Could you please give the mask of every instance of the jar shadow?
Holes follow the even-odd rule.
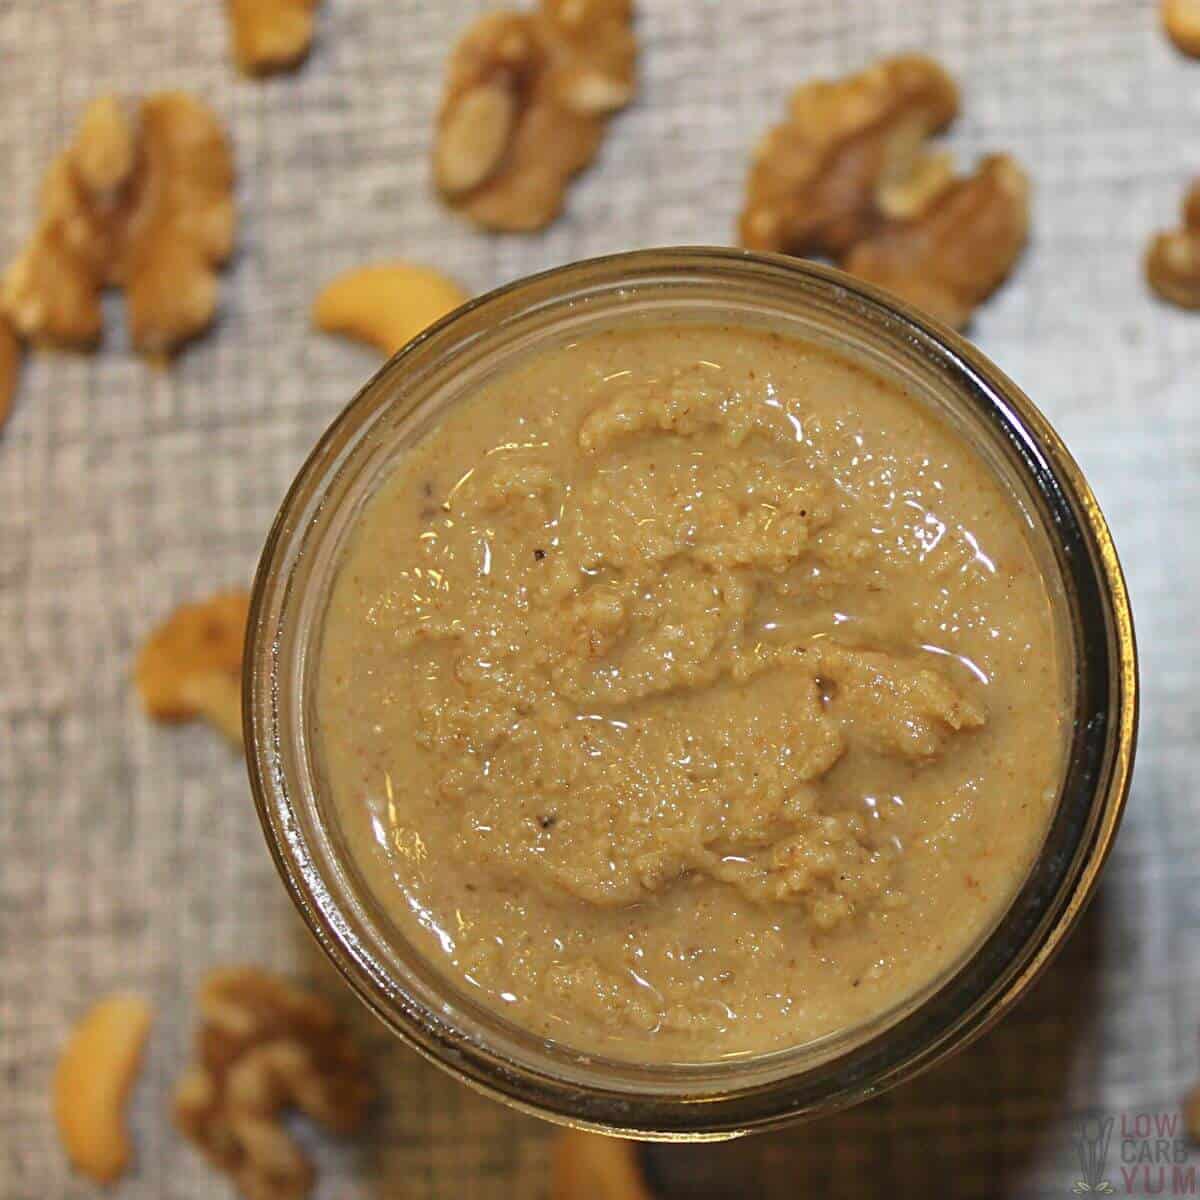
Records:
[[[297,1130],[327,1183],[328,1195],[439,1200],[449,1197],[476,1200],[505,1200],[515,1194],[543,1195],[548,1187],[551,1147],[557,1127],[511,1109],[468,1088],[426,1060],[400,1040],[362,1004],[358,1002],[301,922],[295,921],[299,975],[333,1001],[365,1057],[377,1096],[365,1125],[351,1137],[331,1138],[301,1123]]]
[[[861,1197],[879,1187],[895,1198],[937,1196],[950,1200],[1021,1195],[1023,1178],[1065,1105],[1074,1061],[1094,1022],[1101,971],[1104,892],[1101,888],[1071,939],[1032,990],[999,1025],[954,1057],[911,1082],[856,1108],[786,1130],[733,1142],[689,1146],[649,1145],[642,1152],[646,1168],[662,1200],[686,1197],[690,1200],[794,1200],[798,1189],[833,1200]]]
[[[912,1082],[848,1111],[777,1132],[726,1143],[640,1146],[640,1155],[658,1200],[794,1200],[798,1189],[833,1200],[860,1196],[884,1185],[893,1198],[995,1199],[1022,1194],[1026,1175],[1043,1151],[1061,1154],[1062,1147],[1045,1145],[1066,1103],[1072,1068],[1094,1022],[1102,967],[1105,890],[1101,888],[1077,929],[1047,972],[1007,1018],[967,1049]],[[406,1047],[350,995],[304,928],[295,922],[303,975],[336,1000],[369,1059],[380,1097],[367,1127],[356,1137],[335,1147],[322,1138],[311,1149],[334,1177],[355,1179],[364,1196],[485,1197],[546,1193],[555,1127],[507,1108],[468,1089]]]

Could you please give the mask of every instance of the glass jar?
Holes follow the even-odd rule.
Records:
[[[722,249],[691,248],[636,252],[579,263],[516,282],[473,301],[423,333],[384,366],[331,425],[299,472],[268,537],[255,584],[246,652],[244,717],[251,781],[263,827],[283,880],[317,940],[359,997],[398,1035],[457,1078],[521,1109],[554,1120],[636,1137],[694,1140],[734,1136],[844,1107],[898,1083],[970,1041],[1010,1008],[1048,962],[1081,915],[1114,838],[1129,784],[1137,717],[1136,651],[1125,585],[1105,521],[1080,470],[1043,416],[1011,382],[967,342],[893,299],[836,271],[793,259]],[[973,443],[1027,514],[1034,544],[1057,596],[1063,644],[1072,650],[1076,715],[1060,797],[1040,855],[999,923],[959,963],[902,1004],[867,1023],[801,1047],[735,1061],[682,1065],[647,1065],[609,1060],[535,1037],[467,996],[391,928],[351,862],[315,753],[313,690],[318,639],[341,548],[362,507],[402,456],[453,405],[523,356],[603,327],[682,322],[741,322],[824,344],[898,382]]]

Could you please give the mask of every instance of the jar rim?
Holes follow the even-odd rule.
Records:
[[[296,475],[266,540],[253,589],[245,655],[243,720],[251,785],[263,830],[281,876],[314,937],[362,1001],[407,1042],[460,1080],[520,1109],[560,1122],[631,1136],[689,1140],[734,1136],[845,1106],[910,1077],[971,1040],[1001,1017],[1042,971],[1080,917],[1111,847],[1128,791],[1135,749],[1138,701],[1136,646],[1127,591],[1112,537],[1086,479],[1047,420],[1017,386],[966,340],[888,294],[831,268],[783,256],[715,247],[681,247],[627,252],[573,263],[512,282],[463,306],[425,331],[387,362],[334,420]],[[667,279],[682,287],[703,277],[735,282],[758,278],[837,307],[907,353],[927,357],[962,399],[985,416],[1048,509],[1088,653],[1077,655],[1077,716],[1071,759],[1058,808],[1063,809],[1071,779],[1079,779],[1070,851],[1057,866],[1057,885],[1008,910],[1001,927],[1019,908],[1022,924],[1006,933],[1007,959],[987,954],[999,928],[945,981],[873,1037],[807,1069],[766,1078],[746,1072],[735,1086],[683,1088],[688,1071],[675,1073],[669,1086],[632,1090],[584,1067],[570,1075],[526,1060],[479,1028],[461,1029],[397,981],[356,928],[345,887],[314,847],[315,796],[306,793],[295,765],[307,752],[290,685],[288,640],[304,598],[304,574],[328,511],[331,480],[370,449],[368,434],[408,381],[443,361],[548,305],[583,310],[595,295],[650,288]]]

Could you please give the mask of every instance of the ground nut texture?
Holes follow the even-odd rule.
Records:
[[[642,1059],[706,1060],[797,1045],[888,1010],[952,965],[1001,914],[1039,847],[1057,791],[1070,706],[1050,598],[1015,503],[965,443],[896,389],[820,349],[747,329],[682,327],[603,333],[542,356],[496,381],[445,421],[405,462],[367,507],[346,551],[325,623],[317,690],[320,752],[354,856],[394,919],[457,983],[535,1032],[590,1050]]]

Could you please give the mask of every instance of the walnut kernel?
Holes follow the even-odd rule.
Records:
[[[472,190],[480,184],[497,168],[511,137],[517,114],[516,99],[509,88],[492,83],[482,83],[465,91],[459,101],[448,113],[440,132],[435,167],[439,187],[447,194],[454,195]]]
[[[876,228],[882,218],[881,197],[895,194],[895,186],[925,168],[925,140],[954,120],[958,110],[958,88],[939,63],[921,56],[904,56],[882,61],[856,75],[836,81],[817,81],[800,86],[791,97],[787,120],[770,131],[756,150],[740,225],[741,243],[752,249],[837,256]]]
[[[1183,227],[1178,230],[1160,233],[1152,241],[1145,257],[1145,273],[1150,287],[1163,299],[1177,306],[1189,309],[1200,309],[1200,179],[1196,179],[1186,197],[1183,206]]]
[[[360,1054],[341,1026],[330,1003],[256,967],[234,967],[212,971],[202,984],[198,998],[201,1021],[196,1038],[195,1061],[177,1084],[173,1113],[178,1127],[216,1167],[228,1173],[247,1200],[298,1200],[310,1193],[316,1177],[311,1161],[279,1121],[284,1108],[294,1108],[336,1132],[350,1132],[361,1123],[372,1096]]]
[[[607,117],[633,98],[635,53],[630,0],[543,0],[541,7],[530,13],[502,12],[485,15],[467,30],[451,55],[437,127],[433,162],[435,183],[446,202],[486,228],[521,232],[541,228],[558,216],[569,179],[591,161],[598,149]]]
[[[307,56],[312,42],[314,23],[313,12],[320,0],[227,0],[235,61],[241,70],[250,75],[264,75],[296,66]]]
[[[928,208],[936,198],[955,181],[953,156],[948,153],[931,153],[923,158],[909,175],[881,182],[877,190],[877,206],[881,215],[888,220],[895,221],[910,219]]]
[[[138,350],[151,355],[166,354],[210,325],[216,306],[216,268],[230,256],[233,241],[232,162],[225,134],[211,111],[184,93],[159,93],[133,105],[108,95],[93,101],[83,115],[73,142],[50,166],[42,185],[38,228],[0,283],[0,308],[21,337],[81,349],[97,342],[103,330],[99,295],[106,286],[124,287],[131,337]]]
[[[122,1176],[131,1156],[130,1140],[124,1124],[124,1107],[136,1076],[152,1017],[149,1005],[139,996],[120,994],[108,997],[93,1006],[72,1031],[56,1068],[53,1087],[55,1119],[60,1139],[74,1167],[99,1183],[109,1183]]]
[[[1168,35],[1179,50],[1190,56],[1200,57],[1200,0],[1163,0],[1161,10],[1162,21]]]
[[[180,606],[143,644],[135,668],[135,680],[146,712],[159,721],[184,721],[203,716],[239,745],[241,741],[240,677],[249,601],[246,591],[237,590],[215,594],[205,602]]]
[[[955,118],[959,99],[955,83],[937,63],[920,55],[886,59],[853,77],[804,85],[792,95],[787,121],[771,130],[757,151],[740,226],[742,242],[750,248],[827,256],[849,271],[889,289],[953,325],[964,325],[974,308],[1006,278],[1026,242],[1029,222],[1029,180],[1012,158],[1001,155],[984,159],[974,174],[957,178],[950,155],[929,149],[928,139]]]
[[[849,272],[891,291],[953,327],[965,326],[973,311],[1006,279],[1026,242],[1029,225],[1029,180],[1022,168],[1009,156],[997,155],[985,159],[974,174],[945,184],[907,219],[890,223],[852,247],[842,264]]]

